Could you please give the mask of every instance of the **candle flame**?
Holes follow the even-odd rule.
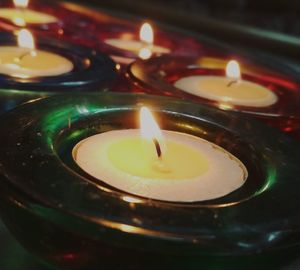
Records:
[[[140,111],[140,121],[141,133],[142,137],[146,138],[147,139],[158,139],[162,137],[161,131],[153,116],[150,111],[147,107],[142,107]]]
[[[34,39],[31,33],[27,29],[23,29],[18,32],[18,46],[24,48],[32,49],[33,50],[35,48]]]
[[[24,27],[26,24],[25,20],[23,18],[19,17],[14,17],[13,19],[12,17],[12,22],[16,25],[20,27]]]
[[[16,8],[27,8],[29,1],[30,0],[13,0],[13,2]]]
[[[153,32],[151,25],[149,23],[145,23],[141,26],[140,33],[140,40],[144,42],[149,44],[153,44],[154,39]]]
[[[142,107],[140,111],[140,118],[141,136],[146,139],[150,141],[150,140],[154,143],[158,157],[161,158],[162,153],[166,152],[165,151],[165,145],[163,144],[163,140],[161,131],[158,125],[150,111],[147,107]]]
[[[147,107],[142,107],[140,111],[140,118],[141,136],[146,139],[155,143],[156,149],[159,150],[160,154],[165,153],[166,149],[166,147],[164,143],[162,133],[158,125],[150,111]],[[160,148],[158,149],[157,148],[157,146]]]
[[[226,76],[231,79],[237,80],[240,79],[241,76],[239,64],[237,61],[233,60],[232,60],[230,61],[229,61],[226,67]]]
[[[139,58],[143,59],[144,60],[148,59],[152,56],[152,52],[150,48],[141,48],[139,51]]]

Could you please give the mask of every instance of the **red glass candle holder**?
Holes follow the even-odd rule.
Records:
[[[205,58],[211,62],[202,61],[204,57],[195,59],[187,58],[176,58],[164,56],[142,61],[138,61],[132,64],[128,70],[128,75],[133,82],[137,91],[141,91],[153,94],[168,96],[173,96],[179,98],[192,100],[199,103],[203,103],[221,109],[244,113],[254,116],[270,125],[278,128],[285,132],[290,133],[297,137],[300,130],[300,87],[296,79],[292,79],[287,76],[278,74],[265,67],[258,67],[251,65],[242,66],[242,79],[262,85],[276,94],[278,98],[277,102],[270,106],[264,107],[255,107],[232,105],[227,106],[220,102],[207,99],[188,93],[174,86],[175,82],[184,77],[196,75],[204,75],[225,76],[225,66],[221,69],[222,63],[226,63],[225,59],[219,59]]]
[[[56,22],[46,23],[26,23],[24,26],[15,24],[14,22],[8,19],[0,17],[0,26],[3,30],[12,31],[17,29],[21,27],[25,27],[29,29],[32,29],[44,31],[44,30],[49,31],[59,32],[63,25],[63,21],[65,10],[61,5],[56,3],[51,2],[44,0],[46,1],[29,1],[29,5],[26,9],[32,10],[38,12],[53,16],[58,19]],[[0,1],[2,2],[0,8],[15,8],[13,1],[9,0]],[[69,15],[72,17],[72,14]]]
[[[29,24],[25,27],[35,31],[43,31],[43,35],[47,35],[68,42],[78,45],[83,45],[100,51],[110,55],[118,62],[123,64],[127,64],[138,58],[137,54],[127,50],[123,50],[110,45],[105,42],[108,39],[134,40],[139,41],[139,32],[143,21],[123,19],[120,15],[109,15],[99,10],[95,11],[79,5],[67,3],[55,3],[47,1],[38,2],[40,1],[32,0],[27,8],[54,16],[58,19],[58,23],[44,24]],[[204,52],[204,48],[202,43],[194,37],[177,31],[171,31],[161,26],[153,25],[154,35],[154,44],[166,48],[170,50],[170,54],[174,55],[195,57]],[[8,20],[0,18],[0,29],[11,31],[20,28],[12,22]],[[10,0],[6,0],[0,7],[13,7]],[[205,51],[209,50],[205,47]]]
[[[198,55],[203,52],[203,45],[195,39],[191,37],[178,33],[163,30],[159,29],[159,26],[153,26],[154,34],[154,44],[171,50],[169,54],[175,55],[188,56],[194,56]],[[101,42],[100,46],[101,50],[105,51],[110,54],[115,56],[133,59],[133,60],[138,58],[137,54],[129,51],[119,49],[105,43],[105,39],[122,39],[126,38],[130,40],[139,40],[139,29],[142,23],[136,23],[130,27],[126,26],[114,26],[110,25],[106,27],[104,31],[98,33],[98,37]]]

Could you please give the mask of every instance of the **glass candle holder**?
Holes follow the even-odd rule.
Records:
[[[140,41],[139,34],[140,28],[143,22],[137,19],[133,20],[124,19],[120,14],[106,13],[98,10],[96,11],[86,7],[70,3],[55,3],[46,1],[40,2],[33,0],[29,5],[33,10],[43,12],[50,15],[56,16],[58,20],[56,23],[46,24],[27,24],[26,27],[38,31],[42,31],[43,35],[47,35],[53,37],[75,44],[82,45],[99,50],[112,56],[116,62],[126,65],[138,58],[139,58],[139,50],[134,52],[111,45],[107,41],[112,39],[121,41]],[[203,51],[203,44],[194,37],[177,31],[173,31],[165,29],[160,29],[160,26],[154,26],[154,46],[159,46],[164,48],[174,55],[196,56]],[[6,30],[11,31],[18,29],[20,27],[10,20],[0,18],[0,27]],[[153,52],[154,47],[145,45],[151,51],[152,55],[160,55],[154,50]],[[3,8],[12,7],[9,0],[3,4]]]
[[[1,99],[0,104],[1,110],[4,111],[15,106],[21,102],[55,94],[59,94],[68,92],[73,93],[83,91],[102,91],[113,82],[117,74],[114,62],[106,55],[85,47],[73,45],[63,42],[51,39],[40,39],[36,36],[37,44],[37,49],[56,54],[69,60],[73,65],[73,69],[69,72],[59,75],[35,77],[23,78],[8,75],[4,74],[0,74],[1,85],[0,94]],[[16,41],[14,36],[10,34],[1,33],[2,42],[2,46],[16,46]]]
[[[99,10],[95,11],[85,7],[73,4],[67,3],[63,6],[81,16],[86,16],[84,23],[80,23],[77,27],[85,27],[86,31],[81,31],[73,32],[75,23],[66,22],[64,28],[64,32],[61,37],[69,41],[95,48],[110,55],[117,63],[126,65],[132,62],[139,57],[139,50],[137,47],[137,51],[122,49],[107,42],[109,40],[127,41],[139,42],[140,40],[139,34],[140,28],[144,22],[138,19],[130,20],[118,13],[111,13],[107,14]],[[176,55],[182,55],[195,56],[203,51],[203,44],[194,37],[178,31],[171,30],[159,25],[153,25],[154,39],[153,44],[141,44],[141,50],[144,46],[155,55],[161,54],[152,49],[156,46],[162,47],[169,51],[168,53]]]
[[[44,31],[52,31],[57,32],[63,25],[63,19],[66,12],[66,9],[60,4],[45,0],[41,1],[30,0],[27,7],[15,7],[12,0],[5,0],[1,1],[0,12],[0,27],[5,30],[12,31],[17,29],[20,27],[26,27],[26,28]],[[3,16],[1,16],[1,12],[3,12]],[[69,14],[71,17],[71,21],[73,16]],[[12,12],[11,16],[8,15]]]
[[[299,244],[298,191],[299,156],[300,144],[283,134],[252,119],[196,104],[175,99],[143,95],[119,94],[108,94],[69,95],[52,97],[27,104],[7,113],[0,122],[8,130],[0,134],[1,150],[0,156],[1,174],[0,205],[3,218],[7,225],[21,243],[30,250],[49,261],[74,269],[86,268],[93,269],[102,265],[114,265],[118,260],[112,259],[120,255],[125,261],[133,259],[128,255],[134,253],[140,258],[149,258],[148,254],[180,254],[180,256],[193,256],[196,261],[199,254],[221,255],[246,254],[288,248]],[[112,130],[136,128],[136,115],[139,108],[144,105],[151,107],[156,113],[162,128],[190,134],[205,139],[222,147],[241,160],[247,168],[249,175],[247,181],[242,187],[226,196],[213,200],[189,203],[169,202],[150,199],[124,192],[88,175],[77,166],[72,157],[72,149],[79,141],[92,135]],[[281,221],[286,220],[284,228]]]
[[[300,101],[300,88],[294,75],[290,76],[278,74],[280,67],[276,67],[276,72],[271,70],[267,67],[251,65],[242,65],[242,77],[243,81],[247,81],[266,88],[277,96],[277,100],[274,104],[263,107],[236,105],[230,103],[213,100],[191,94],[176,87],[175,82],[184,77],[195,76],[212,76],[221,78],[225,78],[225,68],[227,61],[221,58],[220,59],[203,56],[195,59],[187,58],[176,58],[164,56],[142,61],[138,61],[130,66],[128,70],[128,75],[137,89],[136,91],[142,91],[148,93],[176,97],[182,99],[188,99],[198,103],[205,104],[216,108],[250,115],[262,120],[269,125],[291,134],[297,137],[300,130],[299,120],[300,118],[300,110],[298,105]],[[284,66],[280,68],[285,71],[281,73],[286,73]]]
[[[123,40],[134,40],[139,41],[140,24],[137,22],[131,25],[122,24],[108,25],[101,28],[101,31],[98,31],[99,43],[101,50],[106,52],[114,57],[115,61],[123,64],[127,64],[132,62],[136,59],[140,58],[139,52],[134,53],[127,50],[123,50],[113,46],[106,43],[106,40],[112,39]],[[154,42],[153,46],[159,46],[165,48],[170,51],[167,54],[186,56],[194,56],[198,55],[203,52],[203,45],[197,40],[193,37],[177,32],[167,31],[159,28],[159,26],[153,26],[154,30]],[[152,56],[160,55],[160,53],[153,52]],[[150,49],[151,53],[152,53],[150,45]]]
[[[49,23],[27,22],[22,24],[22,17],[21,20],[17,17],[12,19],[3,17],[0,16],[0,28],[8,32],[16,31],[22,27],[25,27],[39,34],[68,42],[74,44],[80,45],[92,48],[96,48],[97,41],[95,43],[96,30],[98,27],[100,32],[101,26],[112,22],[124,23],[125,20],[122,21],[113,16],[108,15],[102,12],[93,10],[80,5],[78,5],[71,3],[60,3],[46,0],[40,1],[34,0],[30,0],[28,8],[15,8],[12,3],[12,0],[4,0],[0,8],[0,15],[1,13],[1,9],[14,9],[20,13],[25,12],[28,10],[55,17],[57,20]],[[28,14],[26,17],[31,17]]]

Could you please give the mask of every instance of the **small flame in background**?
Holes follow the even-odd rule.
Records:
[[[226,76],[231,79],[237,80],[240,79],[241,76],[239,63],[237,61],[233,60],[232,60],[230,61],[229,61],[226,67]]]
[[[19,17],[14,17],[13,19],[12,17],[12,22],[16,25],[20,27],[24,27],[26,24],[25,20],[23,18]]]
[[[13,2],[16,8],[27,8],[28,4],[29,4],[29,0],[13,0]]]
[[[141,48],[139,51],[139,58],[143,59],[144,60],[148,59],[152,56],[152,52],[150,48],[144,47],[146,48]]]
[[[28,7],[29,1],[30,0],[13,0],[14,6],[19,9],[26,9]],[[13,19],[12,17],[12,22],[16,25],[20,27],[24,27],[26,24],[25,20],[23,19],[25,18],[19,17],[14,17]]]
[[[141,41],[149,44],[153,44],[154,40],[154,37],[152,28],[150,24],[149,23],[145,23],[141,26],[140,33],[140,39]]]
[[[23,29],[19,31],[17,35],[18,45],[19,47],[26,48],[33,50],[35,49],[35,45],[33,36],[32,36],[31,32],[26,29]]]
[[[141,26],[140,33],[140,40],[148,46],[146,46],[142,47],[139,51],[139,58],[144,59],[149,59],[152,55],[151,45],[152,45],[154,41],[154,37],[153,30],[150,24],[149,23],[145,23]]]

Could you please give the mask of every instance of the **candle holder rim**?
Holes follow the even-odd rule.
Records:
[[[13,88],[21,91],[26,90],[38,92],[53,92],[53,88],[65,91],[98,91],[101,86],[103,87],[110,84],[117,75],[116,66],[115,62],[110,57],[105,54],[90,48],[55,39],[50,37],[45,37],[39,38],[39,35],[35,35],[37,47],[37,49],[44,50],[40,46],[48,49],[48,51],[64,56],[73,63],[74,67],[70,72],[61,75],[47,76],[33,77],[26,79],[22,79],[4,74],[0,74],[0,78],[2,79],[2,88]],[[12,33],[0,33],[3,42],[1,46],[10,45],[17,45],[16,38]],[[84,66],[83,61],[89,60],[89,66]]]
[[[123,103],[126,98],[133,101],[137,107],[137,103],[146,102],[150,100],[163,110],[167,110],[164,105],[171,106],[178,103],[184,108],[195,114],[199,114],[199,110],[205,114],[212,113],[215,115],[220,115],[229,118],[239,119],[240,117],[236,115],[227,113],[223,111],[216,111],[211,108],[197,104],[193,104],[187,101],[181,102],[174,98],[151,96],[144,94],[137,95],[120,93],[104,93],[99,95],[94,93],[94,94],[70,96],[72,95],[66,95],[58,97],[53,97],[34,102],[30,104],[25,104],[13,111],[8,112],[1,116],[0,117],[0,123],[9,121],[16,115],[21,115],[25,116],[38,110],[41,116],[43,116],[43,112],[39,110],[43,108],[47,105],[54,104],[56,109],[52,108],[52,111],[56,110],[61,105],[67,104],[75,99],[80,104],[85,104],[86,101],[94,101],[96,96],[101,104],[107,100],[116,101],[114,102],[123,104]],[[72,209],[65,208],[60,206],[59,202],[55,203],[52,201],[48,201],[38,197],[32,196],[32,190],[16,188],[13,178],[8,179],[7,176],[3,175],[3,171],[1,171],[2,177],[4,176],[8,182],[14,186],[18,192],[25,192],[30,200],[35,200],[39,205],[52,208],[55,211],[63,212],[66,211],[68,212]],[[284,144],[290,150],[291,149],[295,150],[300,149],[300,145],[291,139],[287,138],[286,136],[275,131],[273,135],[273,138],[265,137],[262,143],[266,143],[267,146],[272,145],[271,141],[279,143],[282,147],[279,147],[285,154],[287,150],[281,149]],[[256,132],[262,134],[264,129],[269,131],[271,130],[262,124],[249,118],[248,124],[252,124],[256,127],[262,127]],[[87,216],[77,216],[81,212],[72,210],[72,216],[76,216],[79,218],[83,218],[92,223],[97,223],[95,219],[87,218]],[[249,200],[233,207],[244,209],[251,208],[251,203]],[[206,210],[202,208],[207,214],[211,212],[221,213],[223,211],[230,213],[230,210],[226,210],[226,206],[222,211],[221,208],[212,210],[208,207]],[[261,194],[255,197],[255,199],[258,204],[264,203],[266,199]],[[279,200],[282,196],[282,194],[280,195],[273,190],[269,190],[269,195],[266,197],[270,198],[276,194]],[[154,207],[154,209],[158,209],[154,202],[149,201],[145,202],[147,207]],[[164,234],[167,232],[160,232],[163,233],[157,237],[167,237],[164,239],[169,239],[170,234]],[[269,233],[274,232],[275,228],[268,228]],[[63,167],[64,173],[70,174],[65,167]],[[269,201],[267,205],[273,206],[274,201],[272,202]],[[297,222],[293,221],[291,226],[297,226]],[[0,163],[5,165],[5,160],[1,161],[1,157]],[[120,219],[118,224],[125,224]],[[195,208],[189,213],[195,213]],[[110,221],[108,217],[105,217],[106,221]],[[137,204],[137,207],[142,207],[142,205]],[[276,223],[274,219],[272,227]],[[189,233],[193,234],[190,228]],[[295,165],[292,170],[296,170]],[[278,224],[282,224],[280,219]],[[241,127],[236,127],[237,129],[241,129]],[[60,170],[63,168],[59,165]],[[0,137],[4,137],[2,133]],[[172,232],[172,228],[168,229]],[[240,120],[238,121],[243,121],[244,119]]]
[[[168,96],[172,96],[184,100],[192,101],[214,107],[218,108],[218,102],[204,98],[198,97],[188,93],[186,93],[182,90],[165,81],[162,77],[158,77],[157,73],[164,72],[167,66],[175,62],[180,63],[181,69],[187,69],[188,66],[197,63],[197,60],[207,56],[207,55],[200,56],[196,58],[185,56],[163,55],[150,58],[145,60],[139,59],[128,66],[127,70],[127,74],[145,93],[149,93],[162,95],[162,89],[169,92]],[[300,118],[300,111],[290,110],[288,106],[284,111],[276,112],[268,111],[272,106],[278,104],[277,103],[267,107],[253,107],[238,105],[231,106],[223,110],[229,111],[261,117],[264,117],[272,119],[283,119],[283,121],[287,121],[291,118]],[[281,75],[278,70],[272,71],[270,67],[258,66],[261,68],[265,68],[265,74],[277,76],[286,80],[290,79],[287,74]],[[193,69],[203,70],[224,71],[225,76],[225,69],[217,68],[210,68],[199,64]],[[299,73],[295,72],[289,75],[292,79],[293,84],[300,83],[299,78]],[[248,72],[243,72],[241,73],[248,77],[252,77],[255,76]],[[147,71],[144,71],[144,67],[150,68],[151,72]],[[216,56],[223,60],[225,60],[220,56]],[[251,68],[251,64],[245,63]],[[139,72],[134,72],[136,68]]]

